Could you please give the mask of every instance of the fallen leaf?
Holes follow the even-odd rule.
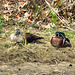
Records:
[[[52,18],[52,15],[51,15],[47,18]]]
[[[21,18],[18,13],[14,16],[17,18]]]
[[[24,3],[24,2],[19,0],[19,2],[22,6]]]
[[[2,34],[1,37],[2,38],[6,38],[8,36],[6,34]]]

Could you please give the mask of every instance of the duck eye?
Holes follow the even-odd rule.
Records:
[[[59,36],[59,34],[56,34],[56,36]]]

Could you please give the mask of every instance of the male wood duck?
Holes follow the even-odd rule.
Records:
[[[50,41],[53,46],[58,47],[62,47],[71,46],[69,39],[67,38],[66,37],[64,33],[60,31],[58,31],[54,34],[56,35],[52,37]]]
[[[18,28],[17,30],[16,28],[15,33],[11,34],[10,37],[11,41],[16,42],[23,42],[24,40],[23,34]],[[43,39],[43,37],[41,37],[28,33],[26,33],[25,37],[28,43],[30,43],[35,41],[39,39]]]

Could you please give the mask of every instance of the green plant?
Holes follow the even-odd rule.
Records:
[[[51,10],[47,16],[48,18],[51,14],[52,16],[52,21],[51,19],[52,23],[55,23],[53,24],[57,25],[57,16],[54,15],[52,11]]]
[[[60,4],[62,7],[62,0],[60,0]]]
[[[12,26],[11,21],[12,20],[15,25],[15,22],[12,18],[11,16],[9,20],[8,21],[8,22],[11,27],[13,31],[14,30]]]
[[[10,20],[12,20],[15,25],[15,22],[11,16],[9,16]]]
[[[36,2],[36,7],[35,11],[33,15],[34,15],[34,20],[33,27],[35,24],[35,22],[37,15],[40,15],[41,21],[42,19],[42,8],[40,9],[38,8],[38,4]],[[33,14],[33,11],[32,12]]]
[[[52,24],[53,22],[56,26],[57,24],[57,16],[54,15],[53,12],[58,6],[60,4],[56,5],[56,6],[52,11],[51,10],[47,16],[48,18],[51,14],[52,16]]]
[[[23,44],[25,45],[26,48],[27,43],[26,36],[27,30],[28,32],[28,25],[26,25],[23,27],[23,32],[24,40]]]
[[[4,24],[4,20],[2,18],[3,12],[1,12],[0,17],[0,32],[2,29]]]
[[[18,23],[20,27],[24,26],[24,23],[22,21],[18,21]]]
[[[57,24],[57,17],[56,16],[52,14],[52,24],[53,22],[56,26]]]

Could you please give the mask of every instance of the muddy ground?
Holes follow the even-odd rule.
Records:
[[[8,34],[5,35],[8,35],[2,38],[0,38],[0,75],[48,75],[46,74],[51,75],[75,75],[75,39],[72,37],[75,37],[75,35],[69,36],[66,37],[70,38],[71,43],[72,47],[58,48],[56,48],[52,46],[51,45],[49,41],[50,39],[54,34],[53,34],[50,32],[45,32],[41,31],[31,28],[29,32],[33,33],[40,36],[44,37],[44,39],[39,40],[34,43],[28,43],[26,47],[24,45],[20,44],[16,44],[16,45],[10,41],[10,36],[9,38],[10,34],[14,31],[10,32],[10,30],[8,30]],[[60,30],[63,31],[65,30]]]

